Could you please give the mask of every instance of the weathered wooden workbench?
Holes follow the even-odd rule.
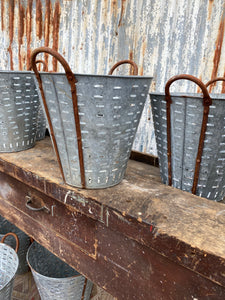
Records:
[[[225,299],[225,206],[221,203],[216,203],[167,186],[160,183],[158,168],[136,161],[130,160],[125,178],[121,184],[111,188],[99,190],[81,190],[63,184],[50,139],[38,142],[34,148],[23,152],[0,155],[0,214],[16,225],[62,259],[119,299],[133,299],[137,300],[158,299]],[[26,207],[27,200],[32,201],[31,205],[37,207],[46,206],[43,211],[33,211]]]

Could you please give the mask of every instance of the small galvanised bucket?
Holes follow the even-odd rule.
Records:
[[[29,271],[29,267],[26,260],[26,254],[29,247],[31,243],[30,239],[31,238],[13,224],[1,216],[0,217],[0,239],[6,234],[9,232],[12,232],[16,234],[19,240],[19,246],[17,254],[18,254],[19,260],[19,266],[17,272],[17,274],[23,274],[28,272]],[[16,242],[14,237],[13,239],[13,236],[9,236],[5,242],[5,243],[13,248],[17,247],[16,246]]]
[[[90,299],[91,290],[92,290],[93,283],[80,274],[79,273],[50,252],[42,246],[36,242],[33,242],[28,251],[27,256],[27,260],[30,267],[37,287],[42,300],[47,300],[51,299],[58,300],[66,299],[67,300],[86,300]]]
[[[39,103],[39,98],[34,80],[34,75],[28,71],[0,71],[0,152],[15,152],[28,149],[34,146],[36,140],[37,122]]]
[[[43,47],[33,51],[31,56],[32,66],[37,78],[49,125],[50,133],[63,178],[66,183],[73,186],[92,189],[105,188],[115,185],[122,181],[130,154],[134,138],[148,93],[152,77],[136,76],[89,75],[73,74],[69,66],[62,56],[51,49]],[[46,52],[52,55],[59,60],[67,73],[38,73],[35,62],[36,56],[41,52]],[[116,68],[119,64],[129,61],[123,61],[116,64]],[[111,68],[110,74],[112,73],[115,68]]]
[[[165,93],[152,93],[150,94],[157,147],[161,176],[163,183],[171,185],[175,187],[212,200],[220,201],[224,198],[225,192],[225,119],[224,115],[225,109],[225,94],[208,94],[207,87],[198,79],[189,75],[183,74],[172,78],[166,83]],[[190,80],[198,84],[203,92],[203,96],[199,93],[169,93],[169,88],[172,82],[179,79],[185,79]]]
[[[14,279],[18,268],[19,262],[19,260],[16,252],[17,252],[19,245],[19,241],[15,233],[8,233],[1,239],[0,248],[0,300],[10,300],[12,295]],[[15,250],[8,245],[7,245],[3,243],[6,237],[11,236],[9,235],[13,235],[16,240],[16,246]]]

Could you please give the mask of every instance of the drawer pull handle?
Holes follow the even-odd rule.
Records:
[[[26,196],[26,201],[27,199],[26,203],[26,207],[31,210],[34,211],[45,211],[46,213],[50,213],[50,210],[45,206],[44,206],[37,208],[30,205],[32,202],[32,197],[28,196]]]

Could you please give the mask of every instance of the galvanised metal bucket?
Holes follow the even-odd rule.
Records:
[[[34,146],[36,138],[37,124],[37,120],[39,105],[39,99],[36,86],[34,80],[33,74],[28,71],[0,71],[0,152],[15,152],[28,149]]]
[[[12,295],[14,279],[16,274],[19,263],[19,260],[16,252],[17,252],[19,244],[18,238],[17,238],[16,234],[12,233],[7,233],[2,239],[0,245],[0,300],[10,300]],[[10,236],[8,235],[13,235],[16,240],[16,248],[15,250],[13,249],[9,246],[3,243],[6,237]]]
[[[48,48],[38,48],[31,54],[32,67],[36,74],[43,100],[48,121],[51,136],[60,167],[63,178],[66,183],[73,186],[92,189],[105,188],[115,185],[122,181],[130,154],[134,138],[148,93],[152,77],[136,76],[110,76],[73,74],[65,60],[56,52]],[[41,52],[46,52],[51,54],[59,60],[65,68],[66,74],[62,73],[38,73],[35,62],[36,56]]]
[[[150,93],[151,102],[159,162],[161,176],[163,183],[171,185],[175,187],[209,199],[218,201],[222,200],[225,194],[225,114],[225,94],[208,94],[206,86],[199,80],[193,76],[185,75],[172,77],[168,82],[166,88],[166,93]],[[171,83],[178,79],[187,79],[196,82],[202,89],[204,94],[194,93],[173,93],[169,94],[169,87]]]
[[[75,270],[54,255],[42,246],[36,242],[33,242],[28,251],[27,256],[27,260],[32,272],[34,279],[42,300],[60,300],[64,299],[69,300],[89,300],[93,284],[83,276]]]
[[[30,239],[31,238],[13,224],[1,216],[0,217],[0,239],[6,234],[9,232],[12,232],[16,234],[19,240],[19,246],[17,254],[18,254],[19,260],[19,268],[18,266],[17,274],[23,274],[29,271],[29,267],[26,260],[26,255],[29,247],[31,243]],[[13,236],[9,236],[5,241],[5,243],[13,248],[17,247],[16,246],[16,242],[14,237],[13,239]]]

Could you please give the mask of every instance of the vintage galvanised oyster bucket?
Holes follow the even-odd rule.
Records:
[[[37,287],[42,300],[48,300],[52,299],[56,300],[60,300],[64,299],[69,300],[89,300],[93,284],[92,282],[88,280],[83,276],[75,270],[61,260],[42,246],[36,242],[33,242],[28,251],[27,256],[27,260],[30,267]]]
[[[29,247],[31,243],[30,238],[30,237],[13,224],[1,216],[0,217],[0,239],[6,234],[9,232],[12,232],[16,234],[19,240],[19,246],[17,254],[18,254],[19,262],[19,268],[18,266],[17,274],[23,274],[29,271],[29,267],[26,260],[26,254]],[[14,237],[13,236],[9,236],[5,242],[5,243],[13,248],[17,247],[16,246],[16,241]]]
[[[148,93],[152,77],[136,76],[89,75],[73,74],[69,66],[62,56],[51,49],[43,47],[33,51],[31,57],[32,67],[36,75],[39,85],[49,125],[49,129],[64,181],[68,184],[73,186],[93,189],[110,187],[119,183],[123,179],[136,131]],[[39,73],[35,63],[36,55],[42,52],[46,52],[52,55],[60,61],[64,68],[66,73]],[[113,68],[110,73],[115,69]]]
[[[0,246],[0,300],[10,300],[12,295],[14,279],[16,274],[19,263],[19,260],[16,252],[17,252],[19,245],[19,241],[15,233],[8,233],[1,239]],[[7,237],[11,235],[13,235],[16,240],[16,246],[15,250],[8,245],[7,245],[3,243],[6,238]]]
[[[182,74],[171,78],[167,83],[165,89],[165,93],[152,93],[150,94],[157,147],[161,176],[163,183],[171,185],[175,187],[209,199],[218,201],[222,200],[225,194],[225,113],[225,94],[209,94],[206,86],[198,79],[190,75]],[[173,93],[170,95],[169,88],[172,83],[180,79],[184,79],[194,81],[202,89],[203,95],[196,93]]]
[[[39,98],[34,80],[34,75],[28,71],[0,71],[0,152],[15,152],[28,149],[34,146],[36,139],[37,122],[39,103]]]

